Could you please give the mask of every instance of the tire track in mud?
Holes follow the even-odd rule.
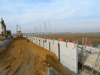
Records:
[[[11,57],[10,64],[3,70],[7,70],[3,72],[2,75],[13,75],[17,68],[21,65],[23,58],[23,54],[20,54],[21,50],[20,52],[21,47],[18,47],[17,44],[20,44],[20,41],[16,41],[15,39],[16,43],[13,45],[16,45],[13,50],[10,45],[11,53],[10,51]],[[9,59],[9,56],[8,57]],[[20,61],[20,62],[19,63],[19,61]],[[6,64],[7,64],[7,63],[6,62]]]
[[[67,75],[63,72],[61,72],[65,70],[63,69],[62,65],[59,62],[58,59],[55,54],[35,44],[31,42],[27,42],[27,40],[23,38],[17,38],[13,40],[9,45],[4,48],[6,49],[1,50],[0,53],[1,54],[0,57],[2,56],[2,58],[0,58],[0,72],[1,72],[0,74],[3,75],[46,75],[45,73],[48,69],[48,63],[47,63],[43,61],[48,61],[50,64],[50,61],[52,65],[50,66],[53,66],[60,70],[61,69],[63,70],[61,71],[59,72],[64,73],[62,74]],[[59,63],[55,63],[53,64],[52,61],[56,61],[55,60]],[[50,57],[52,56],[53,58]],[[54,58],[56,59],[53,59]],[[59,67],[56,67],[57,66]]]
[[[1,73],[0,74],[5,75],[33,75],[34,73],[34,55],[31,49],[28,48],[26,44],[23,43],[23,38],[20,39],[18,38],[16,39],[12,42],[11,43],[10,45],[9,43],[9,47],[1,51],[1,53],[4,53],[0,56],[4,56],[0,61],[0,69]]]
[[[24,52],[22,48],[22,45],[20,44],[18,45],[21,45],[16,48],[17,51],[16,52],[18,51],[19,52],[15,54],[16,58],[16,60],[13,64],[11,69],[10,70],[7,74],[7,75],[11,75],[15,74],[15,73],[19,67],[20,67],[23,62],[24,56]],[[20,41],[19,41],[20,43],[22,42]]]
[[[0,61],[0,70],[4,69],[10,65],[12,57],[11,58],[12,52],[10,55],[10,49],[6,50],[8,49],[3,49],[7,52],[4,53],[1,55],[0,56],[3,56],[3,54],[5,55]],[[14,50],[15,50],[15,48],[11,48]],[[12,46],[12,45],[11,44],[11,46]],[[1,51],[1,53],[2,53],[2,52]]]
[[[31,51],[31,49],[28,49],[28,48],[23,42],[22,40],[22,48],[24,51],[24,58],[23,63],[20,67],[15,74],[18,75],[30,75],[34,74],[34,59],[33,56],[34,58],[33,54],[34,55]]]

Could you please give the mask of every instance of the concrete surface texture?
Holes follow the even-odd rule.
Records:
[[[84,45],[83,48],[83,50],[84,49],[82,52],[83,57],[82,55],[81,57],[81,51],[82,49],[80,48],[78,48],[78,55],[79,59],[78,57],[79,62],[81,62],[83,63],[85,71],[87,72],[87,74],[91,75],[92,74],[93,67],[95,71],[95,73],[93,72],[95,75],[98,70],[99,75],[100,73],[100,72],[99,68],[100,64],[100,56],[97,63],[99,64],[98,66],[97,64],[95,68],[94,68],[98,55],[100,51],[100,49],[98,48],[90,47],[86,46],[86,50]],[[86,72],[82,72],[81,74],[85,73]],[[82,47],[81,45],[78,46]],[[81,58],[81,61],[80,60]]]
[[[92,54],[88,56],[84,64],[84,66],[89,67],[91,72],[94,70],[95,71],[99,73],[100,73],[100,55],[98,58],[98,54]],[[89,69],[88,68],[88,70],[89,70]]]
[[[51,49],[49,50],[56,54],[56,56],[60,59],[60,61],[62,64],[64,66],[68,68],[72,71],[76,73],[77,75],[78,71],[78,55],[77,48],[77,44],[76,44],[69,42],[65,43],[67,42],[62,42],[57,40],[53,40],[45,39],[45,42],[42,41],[44,40],[38,37],[34,37],[30,36],[30,39],[33,39],[31,41],[36,43],[37,45],[41,45],[39,46],[43,47],[48,50]],[[60,58],[59,58],[58,51],[58,42],[60,46]],[[42,45],[41,44],[43,45],[44,43],[44,46],[40,46]],[[67,43],[67,47],[66,45]]]
[[[92,58],[89,57],[89,55],[92,55],[94,57],[94,59],[98,58],[93,54],[98,53],[100,50],[99,48],[88,47],[87,45],[85,50],[85,46],[83,46],[84,49],[84,53],[82,53],[82,55],[84,55],[84,58],[81,58],[81,48],[79,48],[79,47],[82,47],[81,45],[77,45],[80,46],[78,47],[78,57],[77,58],[78,58],[78,61],[80,61],[80,58],[81,58],[81,60],[84,60],[84,62],[83,63],[84,65],[89,66],[91,68],[94,66],[92,64],[95,62],[95,60],[92,60]],[[45,42],[45,44],[44,44],[44,48],[46,48],[46,49],[50,49],[48,48],[49,45],[47,45],[48,44],[48,38],[47,41]],[[31,41],[36,43],[37,42],[38,45],[39,45],[39,38],[36,40],[36,37],[35,37],[35,40],[33,40],[33,41],[31,40]],[[63,46],[62,42],[61,45],[63,49],[60,51],[65,50],[64,47],[66,47],[66,45]],[[83,71],[79,74],[84,75],[85,74],[87,75],[88,73],[86,73]],[[43,39],[42,39],[42,43],[40,39],[40,44],[42,44],[43,43]],[[58,56],[58,52],[53,51]],[[53,42],[53,40],[50,40],[50,43]],[[50,48],[51,52],[54,49]],[[91,60],[94,62],[87,62],[87,61],[91,61]],[[67,54],[64,51],[65,55]],[[71,53],[67,51],[68,53]],[[63,59],[62,57],[61,60]],[[50,45],[52,47],[52,45]],[[74,53],[75,54],[75,52]],[[64,58],[64,59],[66,59]],[[87,59],[89,59],[87,60]],[[66,61],[68,61],[66,60]],[[85,64],[84,63],[85,62]],[[73,64],[71,63],[71,64]],[[92,65],[92,67],[91,66]],[[30,37],[31,38],[31,37]],[[56,45],[57,45],[57,44]],[[54,46],[54,45],[53,45]],[[72,47],[73,48],[73,47]],[[75,51],[75,50],[74,50]],[[72,54],[72,53],[71,54]],[[75,56],[74,56],[75,57]]]

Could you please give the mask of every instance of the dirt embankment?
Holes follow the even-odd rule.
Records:
[[[0,73],[3,75],[14,75],[12,74],[19,75],[45,75],[45,73],[48,69],[48,66],[51,66],[64,75],[68,75],[64,69],[63,67],[58,60],[57,56],[54,53],[47,50],[31,42],[27,42],[27,40],[23,38],[17,38],[13,40],[10,44],[0,51]]]

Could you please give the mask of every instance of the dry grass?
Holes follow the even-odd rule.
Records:
[[[43,35],[44,34],[40,35],[34,35],[37,36],[41,37],[45,38],[43,37],[51,39],[56,39],[63,38],[65,40],[70,40],[68,41],[76,40],[74,41],[78,40],[78,41],[81,45],[82,39],[82,37],[87,37],[87,41],[91,41],[93,43],[100,43],[100,33],[77,33],[73,34],[55,34]]]

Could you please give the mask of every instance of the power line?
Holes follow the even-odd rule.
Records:
[[[46,24],[45,22],[44,22],[45,34],[47,33]]]
[[[50,21],[48,19],[49,31],[50,32],[52,32]]]

